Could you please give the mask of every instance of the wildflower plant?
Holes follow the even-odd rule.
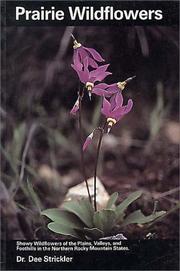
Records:
[[[47,209],[41,213],[52,221],[48,224],[48,228],[52,231],[56,233],[74,238],[85,239],[96,239],[110,235],[111,235],[114,228],[119,228],[124,227],[130,224],[143,224],[151,222],[161,216],[165,214],[165,211],[157,211],[154,209],[151,215],[145,216],[139,209],[127,215],[126,211],[129,205],[142,196],[142,191],[136,191],[130,194],[126,199],[116,206],[116,202],[119,194],[116,192],[111,195],[104,209],[98,209],[96,192],[97,188],[97,170],[99,157],[103,135],[110,132],[113,126],[132,110],[133,106],[133,102],[131,98],[124,105],[123,91],[128,83],[136,77],[134,76],[122,81],[108,85],[103,80],[112,73],[108,69],[110,64],[101,64],[105,61],[103,58],[95,49],[85,47],[78,42],[72,34],[73,42],[73,48],[74,50],[72,67],[77,74],[80,82],[83,86],[78,91],[78,97],[70,112],[73,115],[78,117],[81,143],[81,161],[83,178],[86,184],[87,192],[87,198],[73,200],[65,202],[60,209]],[[92,94],[97,96],[102,99],[102,103],[100,111],[105,118],[105,122],[102,126],[95,128],[84,141],[82,137],[82,104],[83,98],[86,92],[87,92],[90,98]],[[94,195],[91,197],[84,164],[84,152],[92,142],[94,135],[96,131],[99,131],[99,141],[97,145],[97,149],[94,172]]]

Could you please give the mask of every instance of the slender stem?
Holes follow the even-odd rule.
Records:
[[[97,210],[97,204],[96,195],[97,179],[97,173],[98,165],[100,150],[103,136],[105,127],[106,125],[106,121],[103,127],[104,128],[99,129],[100,131],[100,135],[98,144],[97,149],[96,159],[95,163],[94,176],[94,208],[96,212]]]
[[[83,93],[79,93],[79,115],[78,119],[79,125],[80,141],[80,145],[81,159],[81,165],[83,177],[86,184],[87,191],[90,203],[92,203],[89,187],[87,180],[87,175],[86,175],[84,159],[83,147],[83,143],[82,128],[82,99]]]

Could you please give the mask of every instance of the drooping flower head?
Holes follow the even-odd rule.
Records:
[[[88,66],[90,66],[93,68],[98,68],[98,63],[96,62],[103,62],[105,61],[102,57],[96,50],[92,48],[88,48],[81,45],[81,43],[78,43],[76,39],[75,39],[73,35],[72,35],[74,42],[73,49],[74,47],[73,62],[75,66],[76,66],[78,70],[82,70],[83,66],[83,61],[87,56]]]
[[[129,99],[127,105],[123,105],[123,97],[121,93],[120,92],[117,94],[113,95],[109,102],[104,96],[103,100],[103,104],[102,106],[101,113],[107,118],[108,128],[108,132],[110,131],[111,127],[115,124],[126,114],[130,112],[133,106],[133,102],[132,99]]]
[[[88,91],[91,93],[92,90],[94,86],[94,83],[100,81],[104,80],[104,78],[112,73],[107,71],[109,64],[104,65],[100,66],[97,68],[91,71],[89,71],[88,64],[88,60],[87,56],[84,60],[83,58],[83,69],[81,70],[78,69],[76,65],[73,64],[71,65],[73,69],[77,72],[79,79],[82,83],[84,83]]]

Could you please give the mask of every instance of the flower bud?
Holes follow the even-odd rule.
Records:
[[[79,98],[78,98],[75,103],[73,107],[70,112],[70,114],[75,115],[76,115],[77,111],[78,113],[79,107]]]
[[[89,134],[85,141],[83,145],[83,151],[85,151],[87,147],[91,144],[93,137],[93,133],[94,135],[93,131],[90,135]]]

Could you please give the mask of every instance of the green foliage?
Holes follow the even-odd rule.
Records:
[[[93,222],[95,226],[103,232],[107,234],[109,234],[112,228],[115,223],[116,219],[116,215],[115,210],[102,209],[94,213]]]
[[[144,214],[140,211],[142,210],[137,210],[131,213],[131,214],[127,216],[122,224],[122,226],[126,226],[130,224],[143,224],[151,222],[157,218],[165,214],[167,212],[163,211],[155,212],[148,216],[144,216]]]
[[[59,234],[67,236],[70,236],[74,238],[78,238],[79,236],[78,234],[72,226],[68,224],[65,225],[61,223],[56,222],[52,222],[48,224],[48,228],[52,231]]]
[[[89,201],[90,200],[83,199],[81,200],[72,201],[66,202],[64,203],[63,208],[71,213],[75,214],[84,224],[90,228],[93,227],[93,210],[92,206]]]
[[[113,207],[113,206],[116,202],[118,198],[118,193],[116,192],[112,194],[107,203],[106,209],[107,208],[108,209]]]
[[[117,217],[120,217],[131,203],[138,199],[142,194],[142,191],[137,191],[132,193],[123,201],[123,202],[116,207],[116,213]]]
[[[118,197],[118,193],[113,193],[110,198],[105,209],[94,211],[93,208],[88,199],[74,200],[67,202],[65,202],[61,209],[50,209],[44,210],[41,214],[47,217],[53,221],[48,224],[48,228],[52,231],[56,233],[74,238],[85,239],[97,239],[111,234],[114,227],[118,225],[122,227],[126,226],[130,224],[143,224],[151,222],[155,220],[160,217],[166,213],[165,211],[154,212],[150,215],[146,216],[139,210],[134,211],[128,215],[125,214],[127,207],[136,200],[142,195],[142,191],[136,191],[128,196],[123,202],[116,206],[115,207],[115,203]]]

